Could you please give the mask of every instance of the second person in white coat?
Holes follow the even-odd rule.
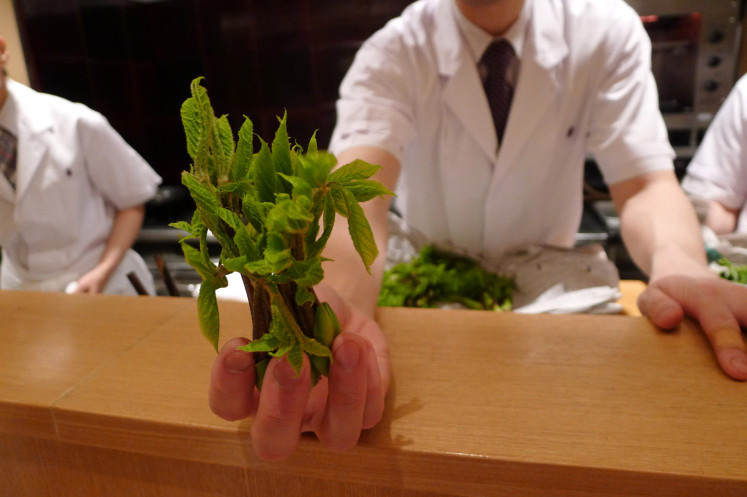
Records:
[[[143,223],[144,203],[154,195],[161,179],[134,149],[127,144],[102,115],[85,106],[51,95],[39,93],[8,78],[5,69],[8,56],[4,40],[0,36],[0,126],[11,133],[15,140],[14,177],[0,174],[0,245],[2,249],[0,288],[45,291],[72,291],[84,293],[136,294],[126,274],[134,272],[149,293],[156,294],[152,277],[144,261],[131,247]]]

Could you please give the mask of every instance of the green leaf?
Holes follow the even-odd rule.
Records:
[[[268,230],[276,232],[295,233],[304,232],[308,226],[314,219],[313,214],[307,210],[297,201],[287,199],[278,202],[272,210],[267,214],[266,223]]]
[[[187,145],[187,151],[190,157],[194,160],[197,155],[198,142],[199,142],[202,130],[199,113],[194,98],[186,99],[181,108],[181,117],[185,133]]]
[[[325,191],[317,190],[313,195],[313,201],[310,200],[312,205],[310,211],[314,218],[312,222],[310,223],[306,232],[304,244],[310,249],[316,240],[320,230],[321,221],[325,202],[324,201]]]
[[[303,362],[303,351],[301,347],[305,338],[296,321],[277,290],[270,292],[272,319],[269,331],[279,338],[280,342],[278,350],[270,354],[277,356],[288,355],[288,359],[297,374],[300,373]]]
[[[246,255],[242,255],[237,257],[226,259],[222,263],[225,269],[231,272],[237,272],[241,273],[245,270],[245,266],[247,265],[249,261]]]
[[[303,351],[310,355],[322,357],[327,357],[332,359],[332,354],[329,348],[312,338],[304,337],[302,347]]]
[[[315,301],[315,297],[313,293],[309,289],[309,288],[303,285],[298,285],[296,289],[295,298],[296,303],[300,306],[307,304],[311,304]]]
[[[380,168],[380,166],[370,164],[362,160],[357,159],[339,168],[331,173],[328,180],[330,182],[345,182],[349,181],[369,178],[375,174]]]
[[[269,233],[267,237],[267,244],[264,251],[264,258],[247,264],[247,270],[254,273],[267,276],[281,272],[292,264],[293,260],[290,249],[285,247],[282,235],[275,233]]]
[[[255,155],[253,163],[254,171],[255,186],[257,190],[259,200],[262,202],[268,202],[275,203],[276,184],[277,180],[273,160],[268,145],[261,139],[261,147],[259,152]]]
[[[231,168],[230,181],[236,181],[245,179],[248,175],[253,155],[253,122],[245,115],[245,119],[238,133],[238,141]]]
[[[204,222],[212,229],[216,229],[215,225],[219,216],[220,203],[217,197],[209,187],[199,182],[197,178],[192,174],[185,171],[182,174],[182,182],[189,190],[191,195],[202,214]]]
[[[205,185],[201,183],[191,174],[187,172],[182,172],[182,182],[189,188],[190,193],[196,204],[198,210],[205,225],[213,234],[218,240],[221,246],[230,256],[234,256],[238,255],[238,250],[231,236],[226,233],[225,224],[221,222],[221,213],[223,209],[219,200],[216,196],[217,192],[212,185]]]
[[[277,174],[288,183],[292,186],[291,198],[297,198],[303,196],[311,198],[312,196],[312,186],[304,179],[300,177],[296,176],[289,175],[282,173]]]
[[[297,375],[300,374],[303,364],[303,360],[304,352],[300,344],[296,342],[290,349],[287,353],[287,359],[293,368]]]
[[[219,315],[216,294],[217,288],[225,287],[227,283],[224,278],[220,279],[216,278],[211,278],[206,280],[201,284],[197,302],[199,323],[202,333],[214,347],[217,353],[219,338]]]
[[[316,136],[316,131],[314,131],[311,138],[310,138],[308,147],[307,148],[307,155],[313,155],[317,153],[318,152]]]
[[[347,201],[344,194],[344,188],[337,184],[333,184],[330,190],[330,196],[333,202],[334,206],[336,212],[347,218],[349,214],[348,205]]]
[[[220,208],[219,213],[221,219],[229,225],[234,231],[234,235],[233,240],[240,254],[246,255],[251,260],[257,260],[260,256],[252,235],[239,217],[235,213],[224,208]]]
[[[264,264],[267,269],[265,274],[276,274],[281,272],[292,264],[293,258],[292,258],[290,249],[278,250],[273,250],[268,247],[265,251],[264,258]]]
[[[226,183],[218,187],[217,190],[222,193],[232,193],[237,195],[241,197],[248,195],[253,195],[255,191],[254,187],[251,182],[244,180],[236,181]]]
[[[367,201],[379,196],[383,196],[388,195],[392,196],[395,194],[382,184],[374,180],[357,180],[355,181],[347,182],[343,183],[346,189],[352,193],[355,198],[359,203]]]
[[[378,254],[378,249],[376,245],[370,225],[367,220],[364,212],[352,194],[343,187],[337,185],[332,191],[338,193],[342,200],[348,219],[348,228],[355,248],[362,260],[368,272],[370,273],[370,267]]]
[[[279,125],[274,138],[272,146],[272,160],[275,172],[289,175],[293,174],[290,156],[290,144],[287,129],[287,112],[285,112],[283,116],[279,121]]]
[[[185,258],[189,265],[193,267],[204,280],[211,280],[217,273],[217,267],[213,264],[205,261],[201,252],[187,243],[182,243],[181,245]]]
[[[254,340],[243,346],[238,347],[239,350],[250,352],[269,352],[273,351],[281,345],[281,342],[275,334],[271,333],[267,333],[257,340]]]
[[[270,211],[274,206],[274,204],[269,202],[260,202],[250,195],[243,196],[242,205],[242,210],[243,214],[248,221],[259,234],[263,232],[267,216]]]
[[[189,223],[185,221],[178,221],[180,222],[175,222],[169,223],[169,226],[177,229],[185,231],[188,233],[192,234],[192,225]]]
[[[237,230],[234,236],[234,242],[239,249],[239,253],[245,255],[248,259],[252,261],[262,258],[255,240],[259,243],[260,239],[252,235],[247,227],[242,227],[241,229]]]
[[[219,217],[232,229],[235,231],[239,231],[241,229],[245,227],[238,215],[231,211],[225,208],[219,206],[218,211]]]
[[[188,152],[194,161],[194,173],[201,182],[209,180],[214,183],[216,179],[214,164],[211,160],[210,151],[212,142],[213,112],[206,90],[200,85],[201,77],[192,81],[191,90],[192,96],[182,107],[182,119],[187,137],[187,146]]]
[[[294,342],[290,341],[281,343],[276,350],[269,354],[275,357],[281,357],[287,354],[295,344]]]
[[[321,254],[324,249],[333,229],[335,218],[335,205],[331,194],[324,196],[323,230],[322,235],[317,240],[312,243],[308,244],[307,258],[312,258]]]
[[[169,222],[169,226],[182,231],[185,231],[187,234],[180,237],[179,242],[181,242],[198,237],[200,233],[202,226],[194,226],[190,223],[183,221],[178,222],[170,223]]]
[[[298,176],[302,177],[307,183],[313,187],[319,187],[328,182],[328,178],[337,161],[334,155],[324,152],[317,152],[316,154],[299,157],[299,169],[297,172]]]
[[[200,233],[199,240],[199,252],[203,262],[204,266],[210,268],[212,272],[217,272],[217,267],[213,262],[210,255],[207,241],[208,231],[207,227],[204,227]]]
[[[192,97],[185,100],[180,110],[182,122],[185,132],[187,143],[187,150],[189,155],[194,160],[197,155],[198,143],[204,131],[205,126],[204,117],[204,107],[207,97],[205,88],[200,85],[202,77],[198,77],[192,81],[191,88]]]
[[[218,176],[218,184],[222,184],[229,181],[229,170],[233,161],[234,145],[232,131],[227,116],[224,115],[219,118],[213,117],[213,126],[212,149],[215,157]]]
[[[314,286],[320,283],[324,275],[321,262],[322,262],[321,258],[315,256],[315,258],[302,261],[293,260],[293,262],[283,273],[299,285]]]

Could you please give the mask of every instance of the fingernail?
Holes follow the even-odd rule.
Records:
[[[747,356],[746,358],[743,352],[738,355],[734,355],[730,361],[730,366],[740,373],[747,379]]]
[[[274,371],[274,378],[280,388],[286,390],[294,389],[301,380],[302,376],[296,372],[286,358],[281,358],[276,365]]]
[[[251,353],[237,350],[234,350],[226,355],[224,359],[224,366],[229,372],[238,374],[246,372],[251,366],[253,362],[252,360]]]
[[[724,372],[734,379],[741,380],[747,380],[747,355],[743,349],[740,347],[738,348],[717,349],[717,355],[719,362],[724,370]]]
[[[360,348],[356,343],[348,341],[343,343],[338,349],[334,356],[334,360],[340,364],[344,369],[351,370],[355,369],[359,365],[361,352]]]

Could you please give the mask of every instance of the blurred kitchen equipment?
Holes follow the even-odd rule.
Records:
[[[154,258],[158,271],[164,282],[167,292],[169,296],[180,296],[180,292],[174,280],[162,255],[157,253]]]
[[[140,280],[134,272],[128,272],[127,277],[135,289],[138,295],[143,296],[147,296],[149,295],[147,291]]]
[[[742,23],[744,0],[626,0],[639,13],[652,42],[652,70],[658,86],[660,106],[669,132],[670,140],[677,154],[679,172],[681,174],[697,148],[708,125],[738,78],[739,58],[742,39]]]
[[[164,226],[171,222],[182,220],[190,221],[194,206],[189,195],[189,191],[182,185],[161,185],[154,196],[146,205],[146,217],[144,223],[147,226],[157,225]]]

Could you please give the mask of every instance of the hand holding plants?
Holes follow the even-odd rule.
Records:
[[[222,418],[233,420],[254,416],[251,433],[253,448],[260,457],[270,460],[282,460],[291,455],[296,447],[302,432],[314,432],[324,446],[339,450],[349,449],[357,443],[361,430],[374,426],[381,418],[384,406],[384,399],[390,380],[390,369],[386,342],[377,323],[367,316],[348,305],[331,287],[320,285],[315,289],[319,298],[329,302],[338,316],[343,331],[332,344],[333,357],[328,376],[311,389],[309,360],[305,359],[298,377],[285,358],[273,358],[267,368],[261,394],[254,386],[256,376],[252,354],[236,349],[249,341],[243,338],[230,339],[222,348],[213,364],[209,392],[211,410]]]

